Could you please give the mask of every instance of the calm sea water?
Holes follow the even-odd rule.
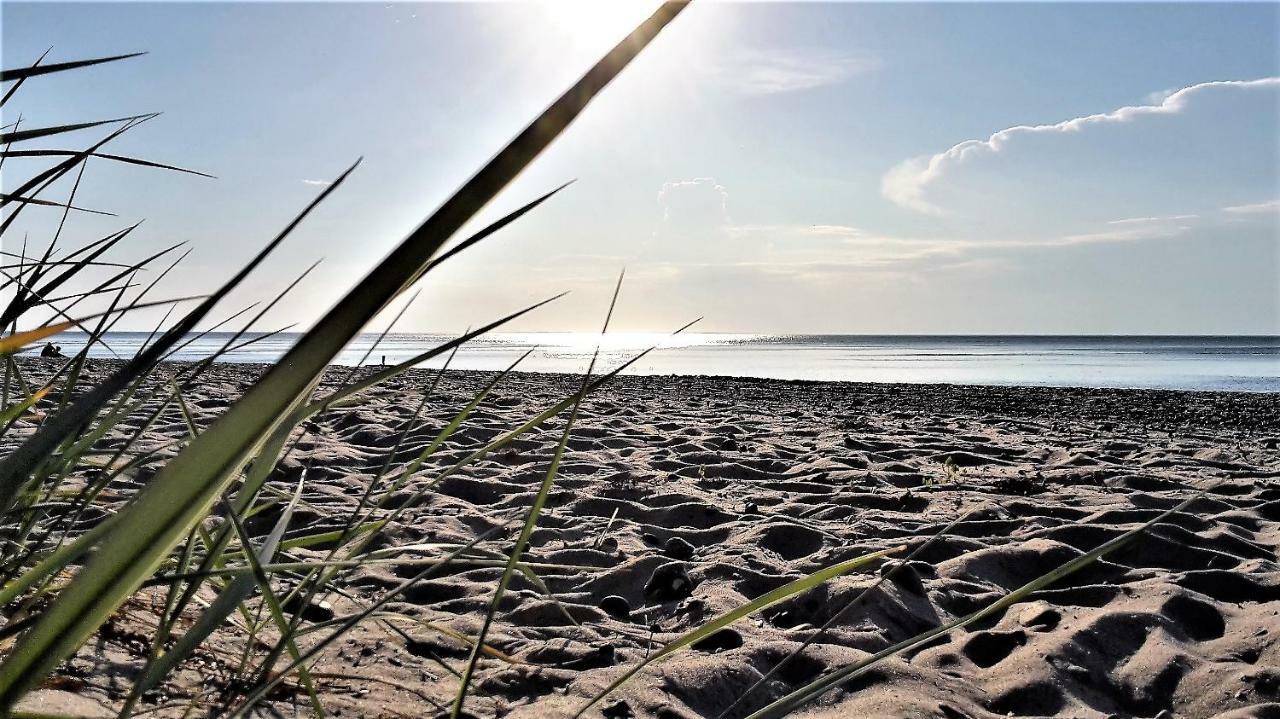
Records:
[[[1280,392],[1280,337],[950,336],[756,335],[702,334],[668,335],[621,333],[604,336],[599,368],[613,368],[655,343],[663,345],[627,370],[633,374],[699,374],[795,379],[885,382],[1155,388]],[[502,369],[528,350],[537,348],[519,367],[532,372],[583,372],[600,337],[589,333],[494,334],[474,341],[458,352],[451,366],[458,369]],[[387,335],[368,355],[377,335],[360,336],[337,360],[344,364],[399,363],[451,338],[444,335],[406,333]],[[278,359],[299,336],[291,333],[268,337],[223,356],[227,362],[269,362]],[[177,359],[199,359],[217,351],[231,336],[216,332],[193,340],[177,353]],[[111,333],[106,340],[119,356],[133,355],[147,338],[147,333]],[[82,346],[85,336],[67,332],[57,340],[68,353]],[[97,347],[92,356],[112,357],[108,349]],[[436,358],[421,366],[440,367],[444,358]]]

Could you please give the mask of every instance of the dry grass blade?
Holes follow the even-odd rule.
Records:
[[[27,396],[24,400],[11,405],[0,412],[0,433],[4,432],[12,421],[16,419],[46,396],[51,390],[52,386],[46,386]]]
[[[0,338],[0,355],[14,353],[27,346],[67,330],[90,320],[114,314],[153,307],[170,305],[203,299],[208,296],[200,295],[170,299],[132,305],[126,308],[112,310],[16,333]]]

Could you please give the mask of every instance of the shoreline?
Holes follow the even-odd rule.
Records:
[[[1231,429],[1251,433],[1275,433],[1280,444],[1280,392],[1097,387],[1045,385],[869,382],[767,378],[748,376],[660,374],[624,374],[613,377],[602,390],[615,385],[673,387],[684,385],[708,389],[740,387],[766,390],[770,388],[804,392],[826,400],[844,394],[878,403],[897,398],[920,412],[967,409],[973,412],[1014,412],[1021,416],[1034,416],[1044,408],[1035,406],[1034,400],[1067,404],[1056,409],[1082,411],[1081,418],[1108,421],[1122,419],[1159,428],[1189,429],[1201,425],[1215,429]],[[577,390],[582,374],[516,371],[509,373],[509,379],[564,387],[566,394]],[[273,363],[215,362],[212,370],[264,373]],[[326,370],[326,384],[354,370],[358,372],[379,369],[383,365],[332,365]],[[460,378],[493,378],[498,372],[488,370],[449,369],[445,376]],[[65,361],[16,355],[18,362],[47,370]],[[440,370],[427,368],[410,368],[398,377],[419,380],[434,376]],[[92,358],[88,365],[121,366],[126,360]],[[173,360],[160,363],[161,368],[182,368],[195,362]],[[942,403],[931,408],[927,402]]]

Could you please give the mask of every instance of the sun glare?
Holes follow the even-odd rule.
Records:
[[[630,31],[659,4],[652,0],[545,0],[541,6],[543,14],[550,19],[552,26],[557,29],[565,40],[576,45],[594,48],[598,46],[611,44]]]

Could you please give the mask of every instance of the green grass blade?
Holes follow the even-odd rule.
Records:
[[[747,719],[777,719],[796,711],[834,686],[862,675],[872,666],[889,657],[928,643],[956,629],[993,614],[1021,601],[1034,592],[1044,588],[1090,564],[1099,558],[1131,541],[1161,521],[1186,508],[1204,495],[1212,486],[1198,491],[1185,501],[1153,518],[1142,525],[1123,534],[1008,593],[1003,597],[984,608],[889,647],[849,666],[833,671],[777,700],[751,715]]]
[[[311,646],[283,670],[277,673],[275,677],[259,686],[232,712],[228,713],[230,719],[236,719],[245,715],[253,706],[282,681],[287,674],[311,659],[343,635],[415,584],[428,578],[448,565],[451,560],[465,553],[481,542],[491,537],[507,525],[503,523],[489,530],[446,556],[441,563],[430,566],[389,591],[362,611],[349,617],[332,632],[320,641]]]
[[[874,561],[905,550],[903,545],[863,555],[825,568],[777,588],[753,600],[719,616],[701,625],[672,641],[618,678],[573,716],[579,717],[650,664],[688,647],[741,619],[792,597],[810,590],[834,578]]]
[[[876,580],[861,591],[830,616],[817,630],[813,632],[800,644],[738,696],[734,703],[720,713],[716,719],[723,719],[735,709],[758,689],[764,686],[794,658],[802,654],[805,649],[825,636],[828,629],[843,618],[854,607],[858,605],[885,582],[890,580],[909,563],[919,555],[949,533],[971,515],[974,510],[970,510],[952,521],[914,549],[896,565],[887,572],[882,572]]]
[[[451,718],[457,719],[462,713],[467,693],[481,653],[480,648],[484,641],[501,604],[501,600],[521,559],[524,549],[536,526],[541,512],[548,498],[581,407],[581,402],[585,396],[583,392],[589,384],[599,355],[598,344],[582,380],[582,388],[579,392],[538,492],[533,501],[503,572],[477,638],[477,644],[473,649],[462,675],[458,694],[451,711]],[[600,334],[606,333],[618,299],[625,273],[619,276]]]
[[[420,277],[438,249],[546,148],[590,102],[688,3],[668,1],[620,43],[488,163],[384,259],[232,407],[155,476],[130,504],[114,516],[122,519],[102,541],[80,571],[0,664],[0,713],[8,709],[78,647],[125,601],[211,507],[262,441],[273,433],[298,401],[312,390],[328,363],[387,304]],[[55,418],[0,464],[0,510],[8,505],[32,467],[83,424],[115,393],[150,365],[134,360]],[[168,346],[162,338],[146,352]],[[233,280],[233,285],[256,264],[256,260]]]
[[[225,621],[238,605],[249,597],[257,586],[257,581],[251,568],[245,568],[249,570],[233,579],[169,650],[155,659],[143,670],[142,675],[133,688],[132,694],[138,696],[153,688]],[[304,480],[300,477],[293,497],[256,553],[259,563],[270,564],[280,545],[302,493]]]
[[[7,508],[32,469],[63,441],[77,432],[114,396],[137,378],[145,374],[159,358],[212,310],[219,300],[234,288],[283,241],[296,226],[321,202],[345,180],[356,165],[353,165],[323,191],[281,232],[240,271],[145,350],[104,380],[66,409],[53,417],[33,436],[0,461],[0,509]],[[0,709],[4,707],[3,693],[0,689]],[[4,685],[3,672],[0,668],[0,687]]]

